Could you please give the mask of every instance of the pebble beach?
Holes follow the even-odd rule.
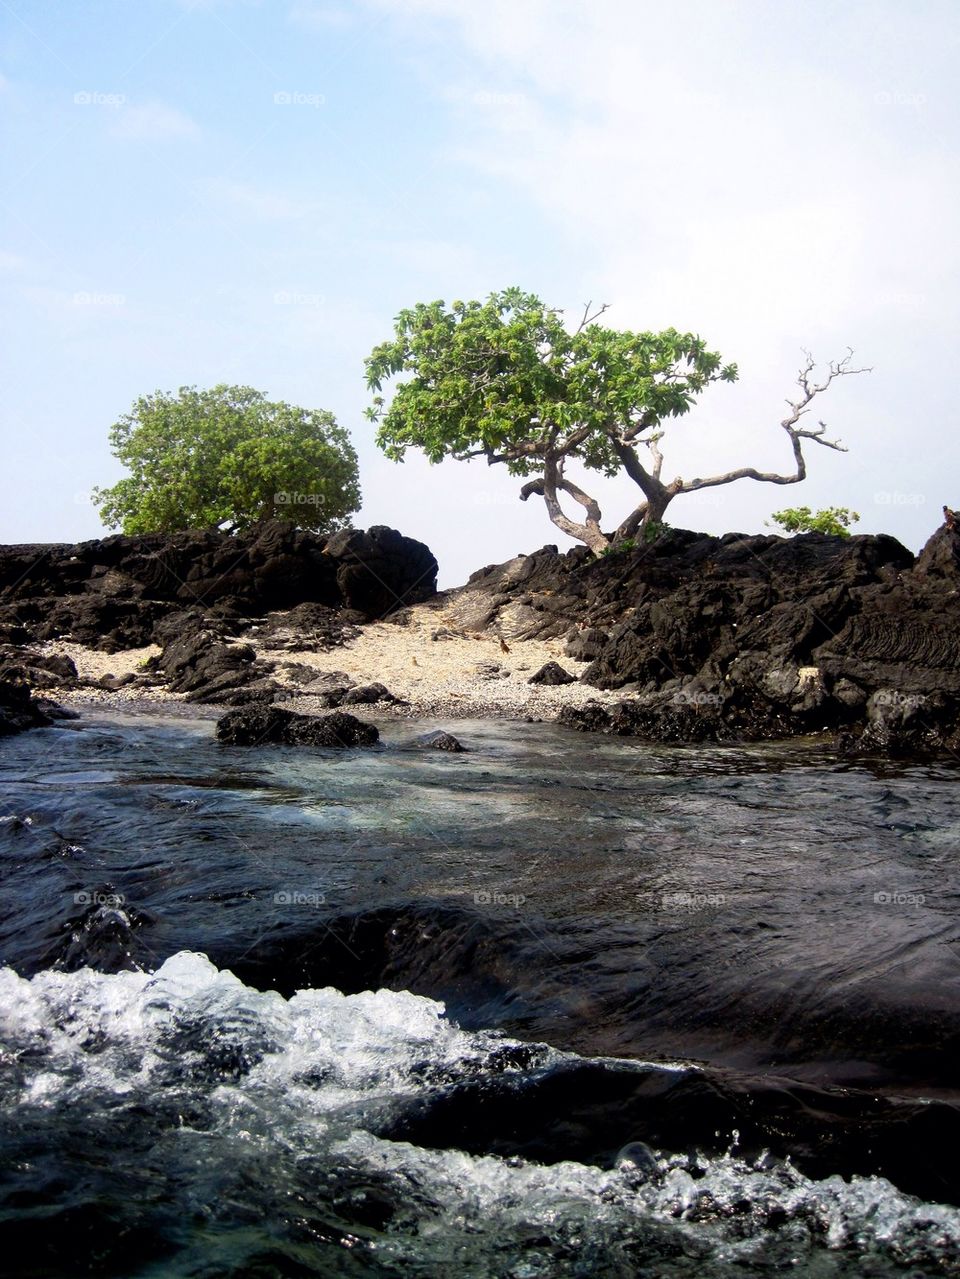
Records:
[[[405,625],[381,621],[366,625],[346,644],[322,652],[296,648],[296,634],[291,630],[278,648],[276,627],[261,640],[255,627],[236,641],[251,645],[259,658],[276,664],[273,678],[290,693],[292,707],[304,714],[321,714],[326,709],[318,692],[311,692],[310,671],[320,678],[340,672],[357,686],[380,682],[400,701],[375,703],[368,712],[379,717],[420,718],[439,715],[447,719],[489,718],[553,720],[565,705],[580,706],[593,699],[606,703],[618,700],[623,694],[604,692],[578,682],[564,685],[531,685],[528,681],[546,662],[556,662],[578,680],[586,664],[564,656],[562,641],[510,639],[509,643],[490,633],[476,635],[447,626],[449,619],[433,605],[409,608]],[[161,651],[156,645],[109,654],[63,640],[46,644],[45,652],[65,654],[73,660],[82,681],[97,681],[110,674],[118,679],[142,673],[147,662]],[[88,703],[117,704],[185,703],[185,695],[135,682],[116,688],[49,689],[49,695],[68,706]],[[356,708],[361,717],[368,708]]]

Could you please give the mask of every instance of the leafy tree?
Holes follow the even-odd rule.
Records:
[[[773,513],[772,520],[788,533],[818,532],[844,537],[850,537],[849,527],[851,524],[859,521],[861,515],[846,507],[836,507],[824,508],[814,512],[807,506],[789,508]]]
[[[110,488],[93,490],[103,522],[128,534],[226,526],[239,530],[276,515],[291,519],[303,527],[326,532],[343,526],[360,504],[357,457],[346,433],[330,413],[271,401],[253,388],[221,385],[207,390],[183,386],[177,395],[160,393],[142,397],[109,430],[112,452],[132,473]]]
[[[378,425],[377,442],[386,455],[399,462],[409,447],[419,447],[431,461],[483,457],[528,480],[519,493],[522,500],[539,494],[554,525],[598,552],[654,523],[661,523],[669,503],[678,495],[747,478],[777,484],[797,483],[807,475],[802,443],[809,440],[844,452],[842,444],[824,438],[825,425],[810,429],[800,424],[811,402],[838,377],[858,371],[849,367],[850,355],[830,365],[822,383],[814,380],[814,363],[809,354],[797,380],[802,392],[781,425],[790,438],[795,470],[783,475],[744,467],[706,478],[663,480],[661,443],[668,421],[686,414],[708,384],[737,380],[737,365],[724,363],[698,336],[669,329],[659,333],[618,331],[596,323],[608,307],[590,313],[589,303],[576,330],[566,329],[560,312],[515,287],[481,301],[420,304],[396,316],[394,338],[377,346],[366,360],[367,386],[375,395],[366,416]],[[602,532],[598,501],[564,473],[571,459],[607,477],[623,471],[640,487],[643,499],[612,534]],[[412,376],[397,383],[389,406],[380,393],[388,380],[406,373]],[[573,500],[584,512],[577,520],[561,507],[561,498]]]

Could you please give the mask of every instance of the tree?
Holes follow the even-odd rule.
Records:
[[[771,519],[788,533],[818,532],[843,537],[850,537],[849,527],[851,524],[859,521],[861,515],[846,507],[837,507],[823,508],[814,513],[808,505],[795,508],[789,508],[773,513]]]
[[[343,526],[360,504],[357,457],[347,435],[330,413],[271,401],[253,388],[219,385],[209,390],[183,386],[177,395],[158,393],[140,398],[109,430],[112,452],[132,473],[108,489],[94,489],[93,498],[107,527],[121,527],[128,534],[226,526],[239,530],[276,515],[291,519],[303,527],[326,532]]]
[[[706,478],[663,480],[665,423],[687,413],[708,384],[737,380],[737,365],[727,364],[696,335],[669,329],[659,333],[619,331],[597,324],[607,305],[591,313],[589,303],[576,330],[565,328],[560,311],[546,307],[537,297],[512,287],[483,301],[421,304],[396,316],[394,338],[377,346],[366,360],[367,386],[376,394],[366,416],[378,425],[377,442],[386,455],[400,462],[409,446],[421,448],[430,460],[484,458],[520,477],[532,477],[520,491],[522,501],[539,494],[554,525],[600,554],[610,543],[630,537],[650,523],[660,523],[669,504],[676,496],[745,479],[778,484],[800,483],[807,475],[803,447],[807,440],[844,452],[841,442],[826,439],[824,422],[813,428],[801,424],[811,404],[836,378],[862,371],[850,368],[851,351],[816,382],[814,361],[808,353],[798,378],[800,393],[782,425],[790,440],[795,470],[781,475],[744,467]],[[600,504],[564,472],[571,459],[608,477],[623,471],[641,488],[642,500],[611,535],[602,531]],[[396,384],[389,407],[380,393],[388,380],[404,373],[413,376]],[[561,496],[581,506],[583,517],[573,519],[561,505]]]

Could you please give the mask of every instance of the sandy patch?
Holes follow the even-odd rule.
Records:
[[[298,678],[288,668],[293,665],[323,674],[342,671],[357,685],[380,682],[407,704],[396,706],[388,703],[346,708],[359,715],[417,717],[440,714],[447,718],[488,717],[554,719],[564,705],[581,705],[592,699],[607,703],[622,697],[578,683],[556,686],[531,685],[526,681],[547,662],[554,661],[578,678],[587,665],[564,656],[562,641],[510,640],[505,652],[497,636],[465,634],[443,610],[429,604],[409,609],[410,624],[403,626],[385,622],[368,624],[350,644],[324,652],[270,648],[268,636],[260,637],[255,626],[236,641],[251,644],[262,659],[276,664],[273,677],[289,694],[287,705],[301,713],[316,714],[326,709],[301,670]],[[56,641],[44,645],[45,651],[71,656],[82,679],[97,680],[108,673],[118,677],[142,672],[145,661],[161,651],[154,645],[109,655],[70,642]],[[78,690],[49,690],[50,695],[63,702],[183,702],[184,695],[134,683],[114,691],[85,688]]]
[[[410,623],[404,626],[387,622],[368,624],[350,645],[320,653],[271,649],[258,642],[256,631],[242,637],[254,646],[259,656],[278,663],[274,678],[296,695],[296,709],[311,714],[323,709],[310,687],[289,675],[283,667],[291,662],[323,673],[344,672],[358,685],[380,682],[410,705],[388,709],[386,713],[411,716],[440,713],[448,717],[526,717],[552,720],[564,705],[581,705],[589,700],[614,701],[620,698],[579,683],[555,686],[530,685],[527,680],[546,663],[553,660],[577,678],[588,665],[563,656],[563,641],[511,640],[505,653],[497,636],[464,634],[444,611],[428,604],[409,609]],[[377,703],[377,714],[384,713],[384,706]]]

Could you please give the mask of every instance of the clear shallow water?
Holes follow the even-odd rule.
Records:
[[[960,1211],[957,1167],[958,904],[956,862],[960,815],[954,767],[841,766],[817,746],[677,751],[581,737],[545,725],[464,723],[453,727],[473,753],[457,757],[414,750],[415,725],[385,725],[383,751],[348,753],[221,749],[208,722],[105,716],[0,743],[2,1084],[0,1240],[26,1258],[17,1274],[272,1275],[322,1274],[667,1275],[960,1273]],[[618,1150],[640,1139],[659,1153],[655,1175],[616,1166]]]

